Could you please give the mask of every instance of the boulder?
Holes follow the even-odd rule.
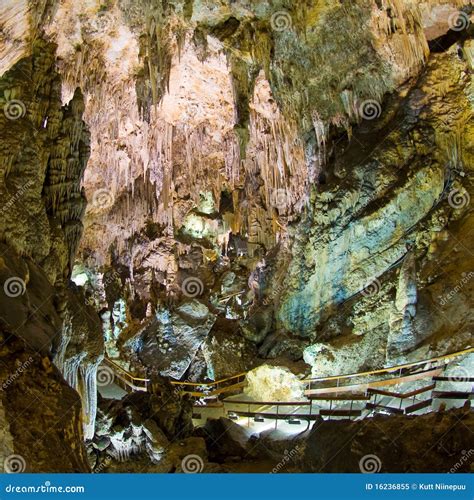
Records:
[[[299,378],[289,369],[285,367],[265,365],[262,365],[248,372],[246,377],[247,383],[245,390],[246,394],[256,401],[300,401],[305,399],[304,394],[304,387]]]
[[[251,434],[247,429],[226,418],[222,417],[218,419],[208,419],[204,426],[195,430],[195,435],[202,437],[206,443],[210,459],[219,462],[223,462],[229,459],[229,457],[239,457],[243,458],[248,454],[247,445]]]

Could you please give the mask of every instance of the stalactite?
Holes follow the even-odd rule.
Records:
[[[84,354],[78,357],[67,360],[64,364],[64,377],[70,386],[79,391],[79,387],[80,381],[79,372],[82,360],[86,356],[85,352]]]
[[[301,209],[306,202],[308,189],[308,175],[303,144],[299,139],[297,125],[287,118],[283,117],[272,97],[268,83],[261,74],[256,83],[254,97],[252,102],[250,118],[250,140],[247,150],[247,159],[243,162],[247,175],[253,178],[259,176],[263,179],[265,204],[268,209],[266,214],[257,207],[249,224],[254,227],[261,227],[255,233],[257,237],[256,242],[268,244],[274,237],[273,226],[264,220],[271,217],[273,209],[283,216]],[[251,200],[256,196],[251,185],[247,189],[247,199]],[[264,228],[271,232],[266,234]]]
[[[129,460],[131,456],[138,454],[144,449],[144,445],[132,443],[124,442],[121,437],[111,436],[111,442],[113,446],[113,451],[111,451],[112,456],[118,461],[123,462]]]
[[[65,357],[72,333],[66,317],[64,321],[63,327],[60,338],[60,342],[57,351],[55,355],[54,362],[57,367],[61,372],[69,384],[69,382],[66,378],[66,361]],[[71,387],[73,385],[70,383]]]
[[[101,323],[99,318],[90,317],[90,311],[86,310],[87,306],[82,303],[82,296],[69,293],[66,308],[64,312],[63,323],[59,344],[55,353],[54,362],[68,384],[80,394],[82,402],[83,419],[85,438],[92,439],[94,432],[94,426],[97,408],[97,369],[103,358],[103,342],[101,328]]]
[[[48,213],[59,220],[64,230],[65,237],[69,250],[69,260],[72,262],[79,243],[83,227],[81,221],[85,211],[86,201],[81,186],[82,177],[89,154],[89,139],[88,132],[82,124],[83,98],[81,92],[76,92],[69,105],[64,107],[62,126],[60,132],[61,136],[53,148],[46,173],[45,185],[43,189],[45,193]]]
[[[412,3],[407,5],[399,0],[384,0],[381,5],[382,9],[373,17],[372,21],[375,28],[374,33],[379,33],[380,37],[380,44],[386,44],[387,37],[394,47],[393,54],[397,54],[398,59],[408,67],[410,72],[420,68],[427,58],[429,54],[429,47],[423,30],[422,21],[422,15],[419,7]],[[388,12],[390,12],[394,15],[394,19],[390,19]]]
[[[85,417],[85,422],[84,431],[85,439],[92,439],[95,431],[95,422],[97,410],[97,370],[102,359],[98,359],[93,363],[83,363],[80,367],[80,372],[82,381],[81,386],[81,393],[83,404],[83,409]]]

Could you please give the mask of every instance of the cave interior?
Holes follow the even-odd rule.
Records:
[[[0,0],[0,462],[4,472],[468,472],[473,470],[474,415],[471,409],[474,369],[472,293],[474,272],[473,174],[474,166],[474,7],[467,0],[123,0]]]

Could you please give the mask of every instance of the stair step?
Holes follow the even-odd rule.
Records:
[[[406,393],[401,393],[393,392],[382,390],[369,388],[366,392],[370,395],[379,395],[396,398],[401,399],[405,399],[433,390],[437,384],[431,384],[431,385],[423,387],[419,389]]]
[[[466,400],[470,398],[474,393],[472,392],[447,391],[433,391],[432,396],[433,398],[440,399],[464,399]]]
[[[253,412],[232,410],[228,414],[233,415],[228,418],[244,417],[249,418],[260,417],[265,419],[274,420],[286,420],[290,419],[297,420],[297,419],[306,421],[311,420],[318,420],[318,414],[299,414],[293,413],[289,414],[277,413],[271,413]]]
[[[404,409],[405,414],[410,414],[417,411],[431,406],[433,401],[433,399],[429,399],[414,404]]]
[[[364,394],[358,393],[360,394],[353,394],[329,395],[317,394],[309,396],[309,399],[315,401],[367,401],[371,398]]]
[[[403,409],[397,408],[381,405],[371,403],[367,403],[366,405],[366,409],[371,410],[376,410],[374,411],[382,410],[388,413],[395,414],[402,414],[404,413]]]
[[[433,381],[444,381],[448,382],[457,383],[474,382],[474,378],[472,377],[465,377],[467,378],[460,377],[456,378],[455,376],[451,377],[441,376],[435,376],[437,377],[433,377]]]
[[[338,409],[334,409],[332,410],[320,410],[319,413],[320,416],[331,416],[352,417],[357,417],[362,415],[362,410],[348,410]]]

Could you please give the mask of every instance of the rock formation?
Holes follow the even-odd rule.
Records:
[[[464,473],[472,471],[472,435],[465,436],[465,428],[472,428],[472,412],[461,409],[443,413],[435,413],[419,416],[379,416],[375,418],[351,423],[344,421],[316,421],[311,431],[289,439],[286,434],[271,430],[249,439],[246,444],[245,460],[255,460],[267,466],[266,472],[280,473],[295,472],[317,472],[332,473],[336,472],[357,473],[423,473],[435,471],[441,473]],[[232,442],[232,438],[226,434],[224,442]]]
[[[4,424],[13,434],[14,451],[28,446],[26,440],[18,439],[19,427],[33,425],[42,428],[40,417],[53,423],[67,417],[70,421],[57,431],[57,451],[66,446],[70,460],[56,466],[58,471],[83,471],[88,469],[81,442],[80,421],[90,420],[92,434],[96,399],[95,374],[89,375],[102,356],[103,346],[100,328],[91,333],[90,324],[97,315],[95,310],[86,311],[82,292],[73,289],[69,279],[83,229],[82,223],[86,202],[81,183],[89,155],[89,132],[82,118],[84,104],[81,90],[77,89],[69,102],[63,105],[61,101],[61,79],[56,70],[56,47],[42,36],[44,25],[38,13],[32,8],[28,13],[30,26],[23,54],[16,56],[0,77],[0,95],[3,112],[0,116],[1,150],[1,172],[0,189],[2,202],[0,230],[1,244],[0,272],[2,285],[1,326],[4,340],[2,357],[12,368],[31,354],[35,366],[18,381],[14,380],[2,393],[2,400],[8,401]],[[43,413],[36,407],[37,417],[21,411],[18,418],[8,405],[22,404],[21,387],[27,385],[31,382],[32,396],[50,408]],[[47,456],[55,451],[48,449],[47,437],[37,435],[40,456],[28,461],[31,451],[22,451],[30,471],[48,470]],[[52,360],[60,360],[57,365],[63,370],[75,355],[79,355],[75,372],[66,378],[76,389],[81,383],[85,404],[83,417],[80,408],[80,401],[58,372],[50,366]],[[75,336],[73,343],[79,344],[80,354],[67,351],[68,337]],[[37,356],[43,356],[44,370],[37,370]],[[15,371],[2,373],[2,380],[7,381]],[[6,13],[21,16],[12,6]],[[50,465],[57,463],[57,458],[51,458]]]
[[[153,398],[135,395],[119,402],[101,401],[97,426],[97,372],[105,355],[135,375],[195,382],[211,381],[251,370],[250,393],[298,398],[297,381],[307,375],[320,376],[375,369],[461,350],[472,343],[472,171],[474,167],[472,6],[468,0],[304,0],[300,2],[251,0],[92,0],[84,3],[71,0],[4,0],[0,6],[0,244],[0,328],[5,339],[0,356],[14,373],[15,360],[33,359],[34,376],[14,381],[0,394],[1,458],[20,453],[43,470],[48,452],[40,447],[36,458],[27,450],[12,416],[20,389],[29,382],[35,395],[44,386],[49,418],[67,415],[66,433],[55,436],[56,447],[67,447],[69,459],[58,470],[98,469],[109,454],[116,461],[134,454],[169,471],[180,469],[179,450],[168,424],[152,415]],[[189,410],[185,401],[174,398],[169,417]],[[276,373],[282,388],[266,387]],[[83,441],[89,444],[89,466]]]

